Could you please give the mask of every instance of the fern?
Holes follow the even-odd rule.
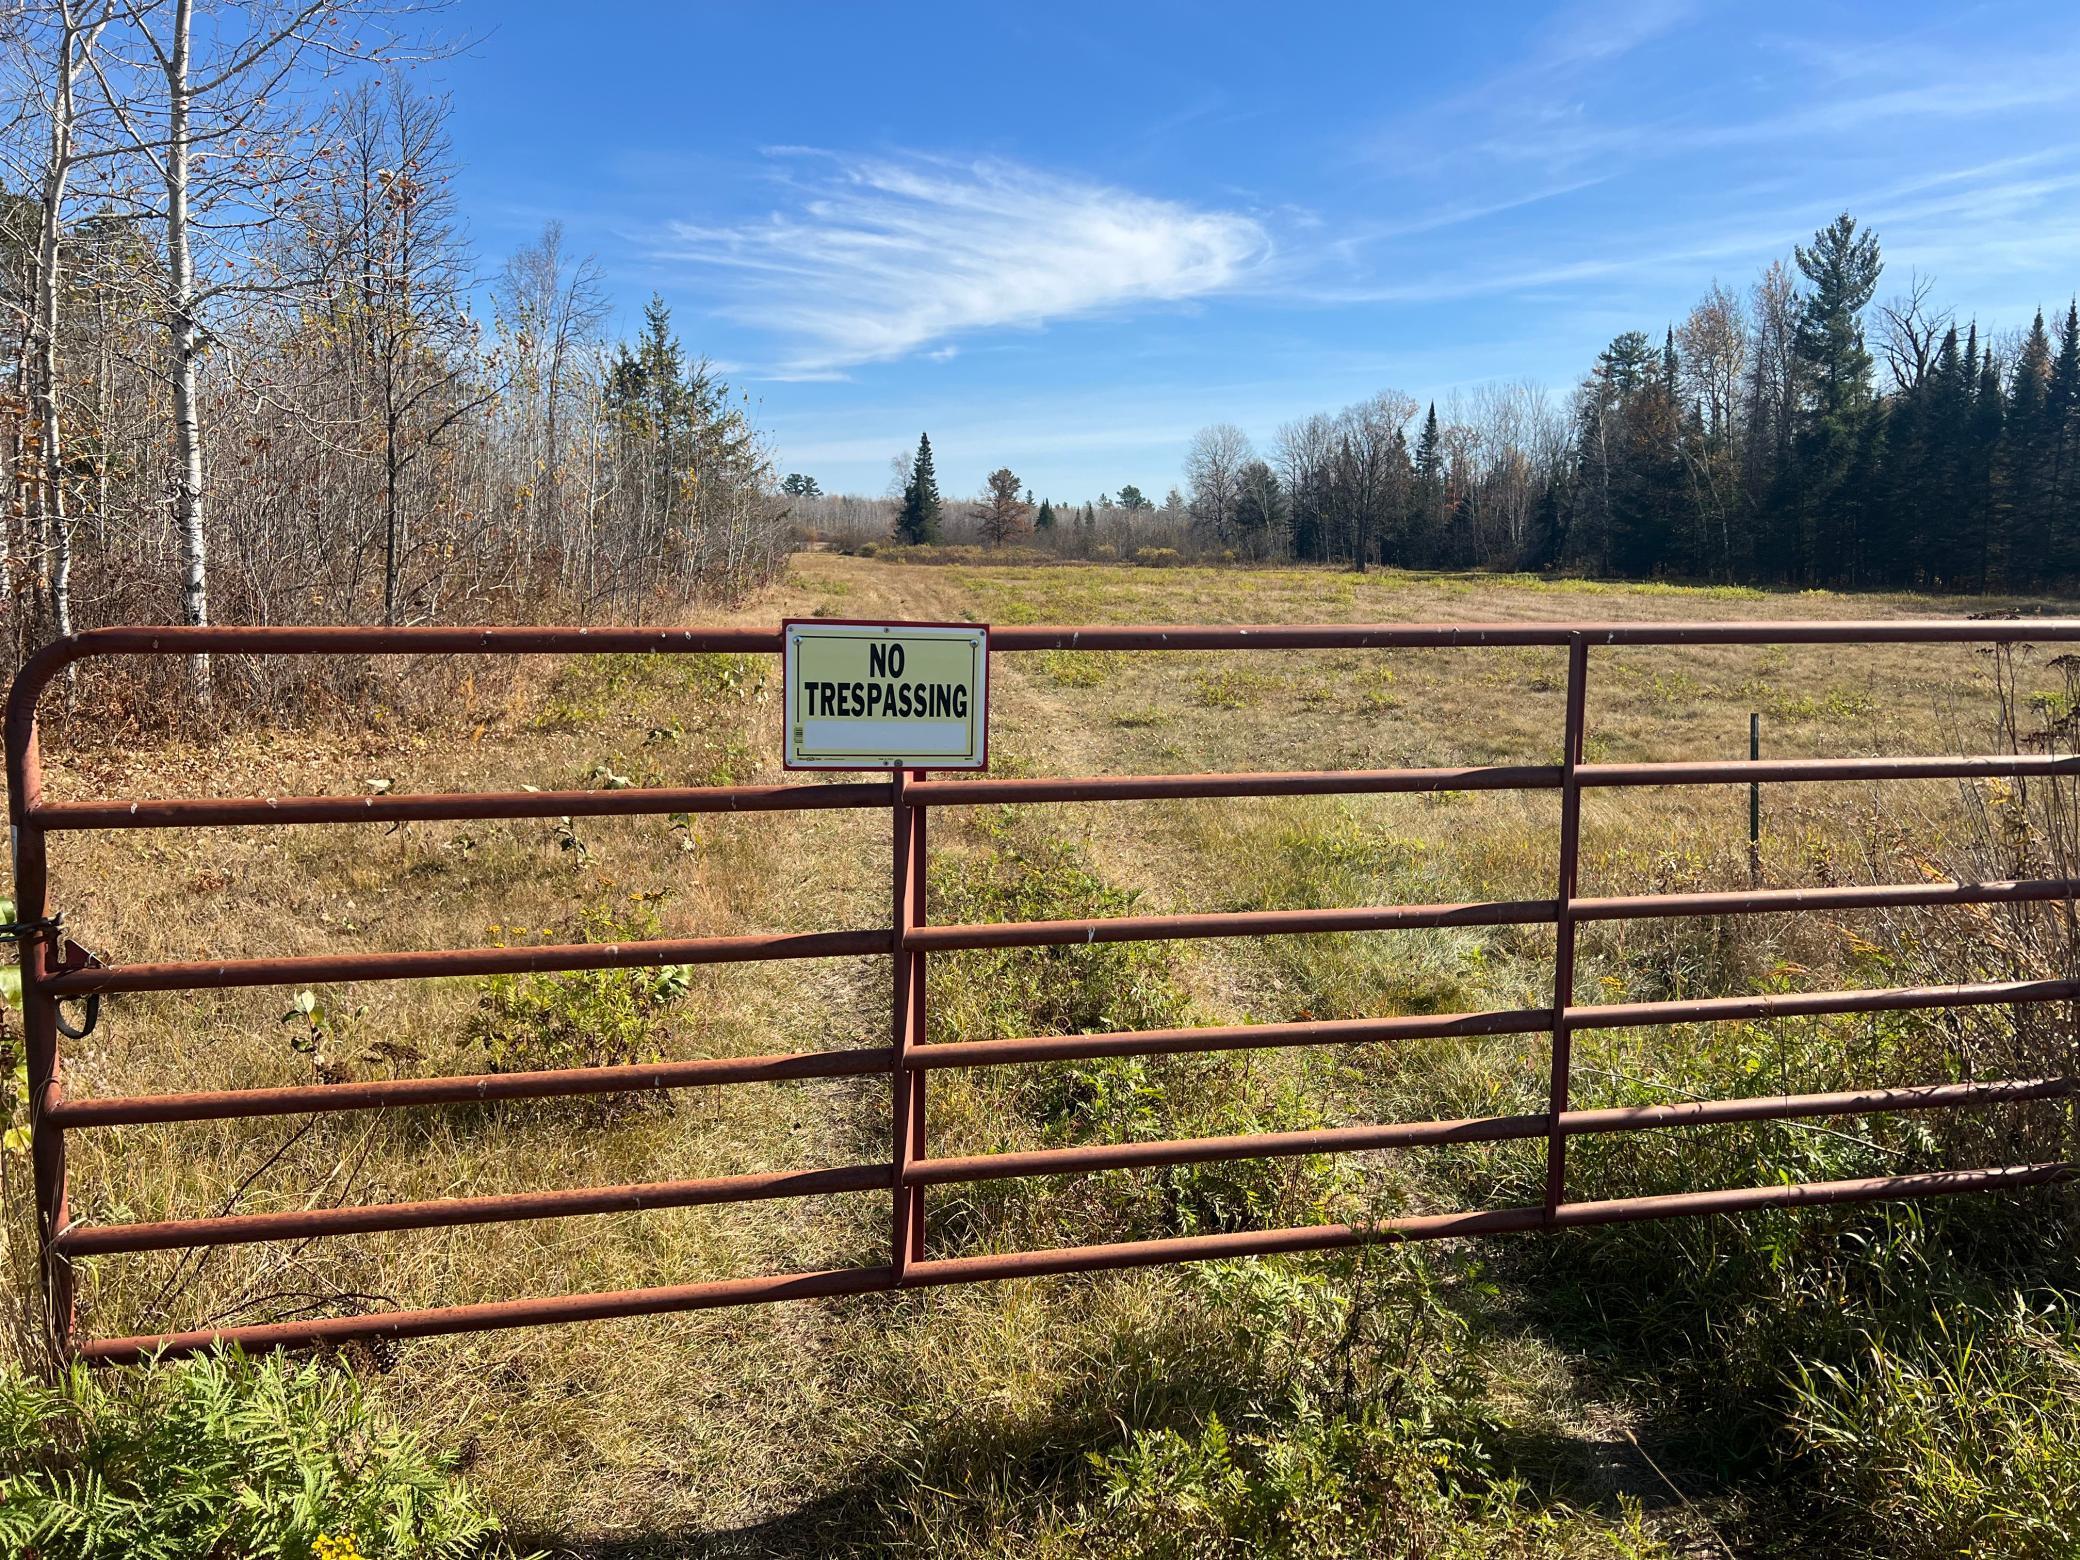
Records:
[[[44,1560],[188,1560],[197,1555],[310,1560],[317,1556],[427,1556],[442,1560],[506,1553],[496,1518],[456,1477],[454,1463],[378,1413],[352,1377],[319,1361],[295,1363],[278,1356],[255,1361],[231,1354],[98,1376],[78,1367],[53,1387],[0,1375],[0,1554],[37,1553]]]

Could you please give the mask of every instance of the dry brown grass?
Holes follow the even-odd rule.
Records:
[[[516,1527],[575,1548],[645,1534],[657,1553],[809,1552],[836,1530],[1018,1553],[1053,1529],[1035,1494],[1117,1416],[1146,1423],[1167,1369],[1219,1378],[1232,1354],[1186,1273],[1145,1274],[512,1333],[408,1345],[382,1389],[404,1413],[469,1451],[475,1477]],[[548,822],[69,836],[53,841],[54,900],[80,939],[120,960],[452,945],[566,934],[584,909],[652,895],[670,934],[882,925],[887,917],[886,820],[836,814],[700,821],[694,850],[661,820],[579,820],[582,862]],[[89,1221],[390,1200],[854,1162],[886,1154],[885,1085],[828,1083],[699,1093],[619,1114],[573,1104],[82,1133],[73,1140],[73,1209]],[[1059,773],[1551,761],[1560,745],[1561,652],[1499,650],[1281,656],[1051,654],[1013,661],[998,674],[993,749],[1007,772]],[[609,661],[526,675],[443,723],[374,721],[350,732],[249,732],[206,747],[46,744],[50,792],[58,797],[585,786],[604,767],[648,785],[779,777],[772,669]],[[97,1334],[649,1284],[880,1259],[886,1198],[868,1197],[426,1232],[84,1264],[83,1323]],[[1097,875],[1156,910],[1528,895],[1551,892],[1553,798],[1480,795],[1026,809],[1000,825],[1027,842],[1070,842]],[[904,567],[817,553],[745,619],[812,612],[1011,622],[1425,621],[1930,615],[1986,604],[1269,570]],[[1993,737],[1987,659],[1961,649],[1600,651],[1591,662],[1592,758],[1739,757],[1755,709],[1771,755],[1978,750]],[[1193,1012],[1211,1021],[1537,1004],[1545,1000],[1550,933],[1503,930],[1177,947],[1166,968]],[[79,1095],[301,1081],[280,991],[120,999],[68,1058],[68,1090]],[[1328,1122],[1519,1108],[1541,1088],[1543,1044],[1500,1042],[1379,1054],[1259,1057],[1205,1099],[1291,1097]],[[879,959],[702,971],[656,1045],[671,1057],[874,1044],[887,1032],[887,966]],[[1855,977],[1842,928],[1600,930],[1585,939],[1584,996],[1689,994]],[[1745,800],[1736,787],[1595,795],[1585,816],[1584,892],[1745,883]],[[1875,834],[1910,805],[1924,839],[1965,824],[1953,790],[1774,789],[1765,798],[1765,875],[1783,885],[1859,875]],[[343,1023],[332,1052],[355,1070],[472,1071],[473,982],[324,991]],[[1044,1228],[1063,1240],[1145,1216],[1133,1199],[1065,1199],[999,1228],[945,1196],[935,1239]],[[1007,1128],[995,1095],[945,1079],[935,1149],[958,1153],[1046,1139],[1039,1127]],[[1420,1158],[1369,1163],[1331,1191],[1346,1202],[1466,1200],[1482,1177],[1433,1178]],[[943,871],[1002,847],[976,819],[948,810],[932,820]],[[1586,1069],[1631,1066],[1634,1039],[1585,1046]],[[1555,1378],[1544,1359],[1506,1363],[1512,1381]],[[1491,1153],[1497,1182],[1518,1174],[1510,1150]]]

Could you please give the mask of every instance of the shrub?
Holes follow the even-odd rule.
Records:
[[[1441,1285],[1434,1253],[1388,1245],[1304,1265],[1272,1259],[1210,1264],[1190,1282],[1246,1335],[1262,1393],[1227,1421],[1210,1412],[1194,1427],[1154,1426],[1130,1435],[1121,1450],[1089,1454],[1099,1487],[1078,1533],[1099,1552],[1162,1556],[1340,1557],[1354,1555],[1449,1557],[1658,1554],[1630,1504],[1613,1524],[1534,1501],[1524,1483],[1495,1469],[1488,1448],[1502,1429],[1481,1406],[1481,1379],[1468,1347],[1470,1328]]]
[[[1637,1504],[1626,1502],[1618,1522],[1609,1526],[1560,1506],[1541,1508],[1530,1502],[1521,1481],[1491,1478],[1474,1448],[1378,1411],[1342,1416],[1301,1396],[1286,1423],[1233,1433],[1215,1416],[1193,1437],[1169,1428],[1137,1436],[1119,1453],[1092,1457],[1102,1483],[1099,1510],[1079,1535],[1096,1542],[1097,1552],[1159,1557],[1253,1556],[1271,1560],[1323,1560],[1354,1555],[1419,1556],[1432,1560],[1575,1555],[1640,1556],[1667,1553],[1645,1533]]]
[[[77,1367],[52,1388],[0,1376],[0,1551],[50,1560],[120,1556],[127,1560],[190,1560],[203,1556],[331,1560],[471,1556],[506,1552],[495,1516],[456,1479],[454,1459],[437,1454],[372,1408],[351,1376],[320,1362],[291,1363],[278,1356],[256,1361],[234,1353],[100,1377]]]
[[[669,1012],[689,991],[691,966],[677,966],[489,976],[479,983],[482,993],[469,1037],[483,1049],[492,1071],[518,1071],[631,1064],[657,1056],[656,1035]],[[653,897],[636,897],[626,910],[603,904],[587,908],[578,919],[580,940],[592,944],[658,939],[662,932]]]

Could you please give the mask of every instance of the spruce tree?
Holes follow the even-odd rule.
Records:
[[[2080,303],[2071,302],[2061,328],[2059,353],[2050,380],[2047,417],[2051,449],[2049,502],[2053,525],[2051,570],[2057,577],[2070,578],[2080,567]]]
[[[1974,576],[1976,565],[1966,528],[1961,524],[1973,388],[1971,358],[1961,357],[1958,333],[1954,324],[1948,330],[1929,381],[1924,387],[1928,404],[1925,433],[1927,453],[1917,535],[1927,552],[1929,582],[1953,589]]]
[[[1034,530],[1052,532],[1056,523],[1055,512],[1050,500],[1042,499],[1034,519]]]
[[[1434,401],[1429,405],[1414,455],[1414,479],[1410,486],[1405,555],[1398,560],[1404,566],[1417,566],[1434,561],[1442,547],[1446,486],[1441,435]]]
[[[929,545],[939,541],[942,506],[935,476],[932,453],[927,434],[921,434],[910,476],[905,485],[895,525],[895,540],[906,545]]]
[[[2005,418],[2005,404],[1998,370],[1990,346],[1982,351],[1963,452],[1960,513],[1968,519],[1975,557],[1971,565],[1977,591],[1984,592],[2003,576],[2005,564],[1994,519],[1996,507],[1996,469]],[[1969,336],[1977,341],[1975,324]]]
[[[2052,470],[2056,449],[2051,413],[2052,355],[2041,311],[2036,315],[2013,370],[1996,468],[1996,553],[2003,561],[2000,582],[2011,587],[2041,583],[2049,568],[2054,529],[2051,506]]]

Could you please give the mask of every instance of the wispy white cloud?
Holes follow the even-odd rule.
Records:
[[[1549,93],[1527,92],[1507,101],[1501,109],[1472,116],[1493,122],[1486,133],[1472,133],[1465,144],[1483,158],[1562,171],[1593,165],[1601,170],[1710,152],[1816,145],[1896,134],[1900,126],[1923,128],[2056,108],[2080,99],[2080,55],[2067,48],[2025,53],[1946,54],[1927,46],[1834,46],[1774,39],[1764,42],[1779,67],[1773,77],[1785,89],[1768,105],[1735,107],[1711,97],[1660,115],[1637,116],[1624,112],[1624,94],[1612,95],[1619,112],[1600,116],[1571,82]]]
[[[1619,235],[1621,241],[1544,257],[1518,255],[1485,264],[1432,265],[1385,277],[1295,284],[1288,296],[1315,305],[1430,304],[1488,297],[1546,298],[1699,284],[1720,268],[1753,265],[1783,254],[1841,209],[1850,210],[1878,230],[1890,262],[1906,267],[1947,271],[1954,265],[1984,266],[1990,262],[2025,272],[2071,258],[2080,228],[2072,197],[2080,187],[2079,146],[2063,146],[1971,166],[1927,172],[1885,185],[1784,202],[1770,209],[1716,214],[1705,220],[1654,228],[1651,237]]]
[[[785,183],[793,203],[764,221],[719,227],[674,223],[652,259],[708,269],[724,278],[726,312],[783,336],[792,346],[786,373],[827,373],[847,366],[903,357],[977,330],[1034,326],[1134,306],[1202,298],[1241,286],[1271,258],[1272,242],[1260,221],[1239,212],[1206,209],[993,160],[873,159],[824,154],[803,163],[799,149],[787,149],[798,168]]]

